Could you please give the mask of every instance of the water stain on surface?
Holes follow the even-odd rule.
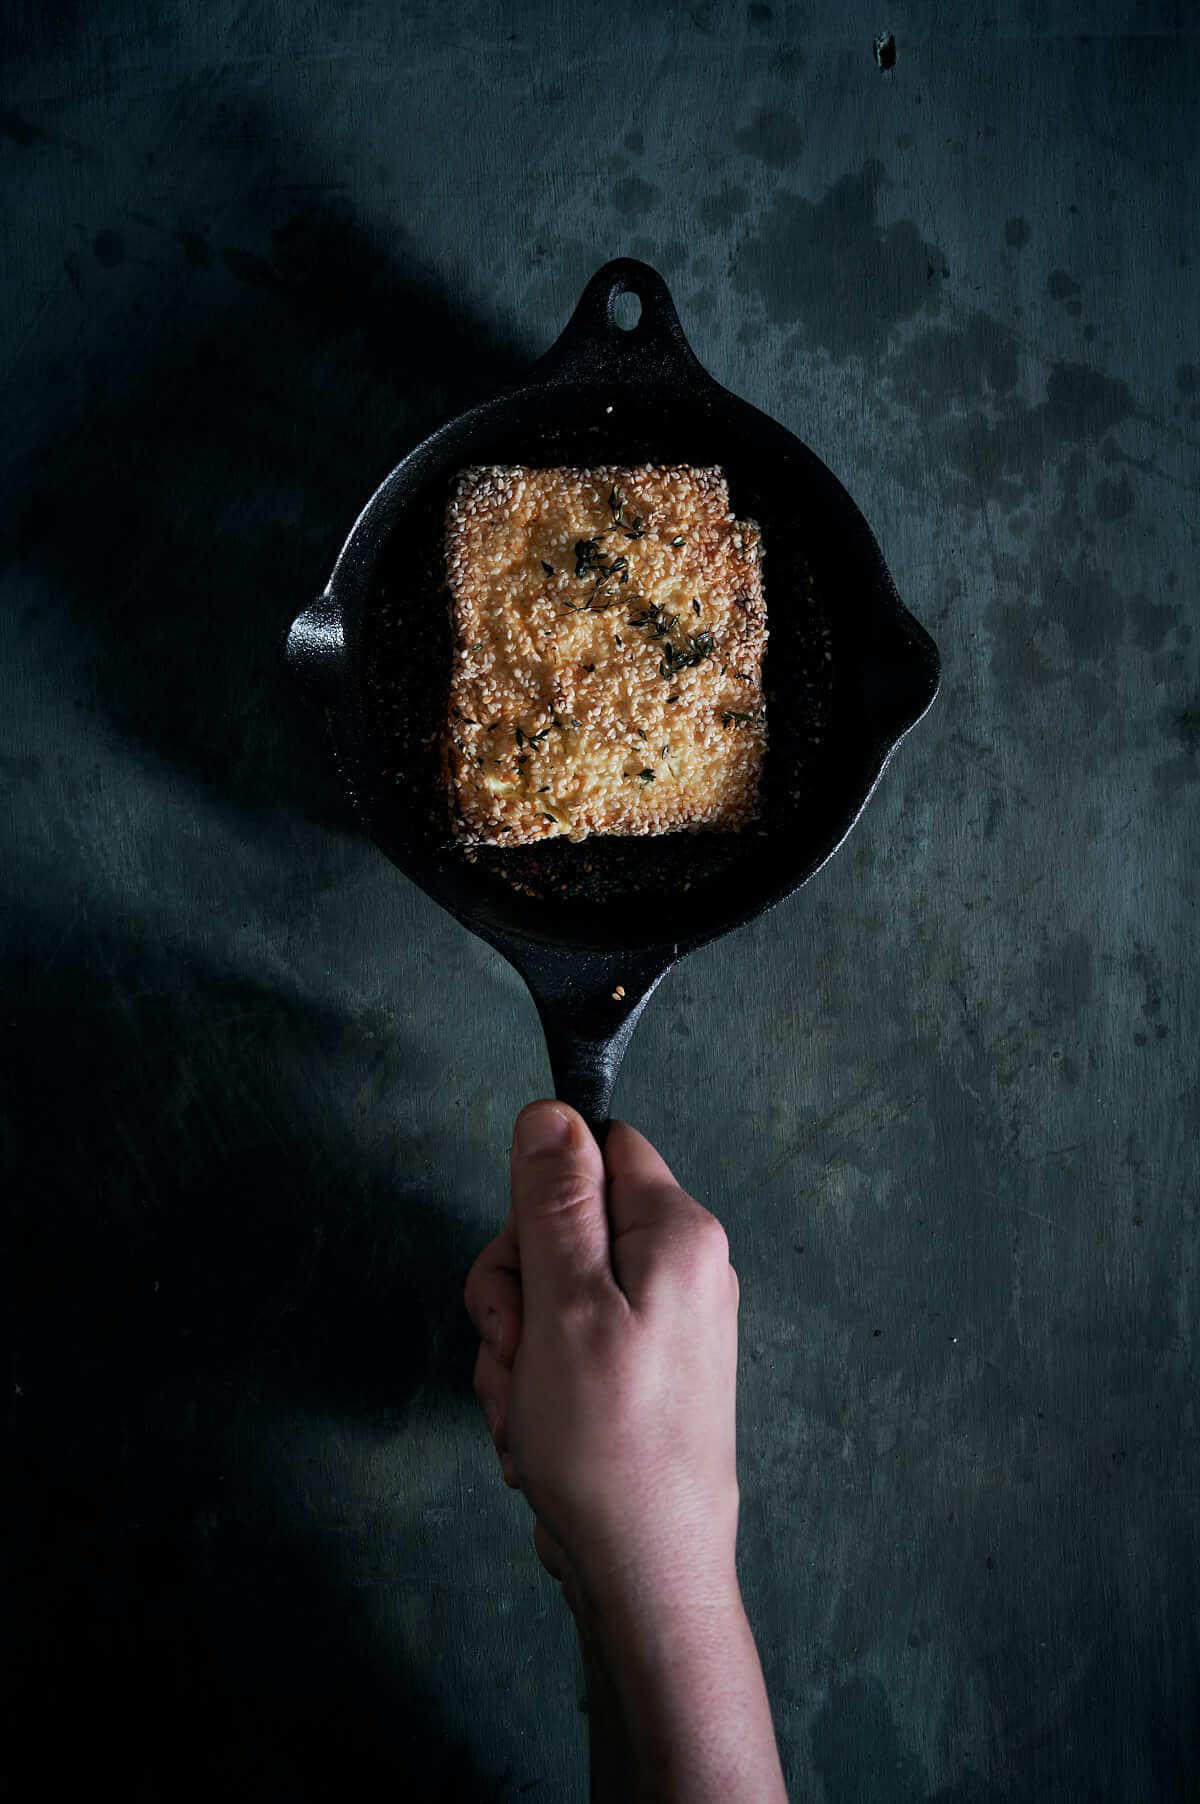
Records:
[[[1019,372],[1017,335],[985,313],[974,313],[956,327],[934,327],[921,332],[889,360],[888,376],[899,398],[939,417],[953,408],[1011,394],[1017,385]]]
[[[659,193],[658,188],[635,175],[630,175],[617,182],[610,190],[611,200],[615,207],[624,214],[639,216],[652,206]]]
[[[1029,242],[1031,235],[1031,228],[1028,221],[1024,218],[1019,216],[1013,216],[1006,221],[1004,231],[1005,242],[1008,247],[1015,249],[1021,249]]]
[[[1188,754],[1195,758],[1200,758],[1200,699],[1175,717],[1173,724],[1174,733]]]
[[[798,121],[791,115],[777,109],[760,109],[749,126],[733,133],[736,147],[774,169],[782,170],[793,166],[803,150],[805,135]]]
[[[949,419],[940,436],[950,467],[974,486],[977,500],[987,498],[1015,510],[1027,496],[1042,489],[1064,452],[1092,446],[1102,435],[1134,414],[1134,399],[1126,383],[1080,363],[1058,362],[1049,371],[1044,400],[1031,406],[1010,395],[997,410],[978,409]],[[1076,488],[1084,473],[1079,466],[1073,478]]]
[[[1200,759],[1195,752],[1184,749],[1154,767],[1152,777],[1158,798],[1166,804],[1183,794],[1191,792],[1200,782]],[[1195,720],[1200,721],[1200,711],[1193,711]],[[1185,715],[1177,718],[1186,720],[1194,716]]]
[[[699,203],[697,211],[701,223],[714,230],[722,231],[731,227],[745,212],[749,198],[748,192],[745,188],[726,183],[722,188]]]
[[[1127,475],[1115,481],[1101,479],[1097,485],[1095,495],[1095,506],[1097,518],[1105,523],[1120,519],[1133,510],[1135,500],[1133,487]]]
[[[918,450],[896,459],[896,471],[919,488],[928,478],[932,447],[942,468],[941,494],[945,502],[974,512],[991,501],[1003,510],[1014,533],[1030,530],[1029,502],[1056,484],[1060,498],[1053,525],[1058,547],[1092,543],[1094,512],[1084,504],[1089,455],[1100,438],[1100,455],[1109,463],[1132,462],[1111,436],[1111,429],[1134,413],[1134,400],[1125,383],[1083,364],[1061,362],[1050,368],[1043,400],[1031,402],[1021,394],[1021,341],[1005,324],[977,310],[943,325],[919,326],[882,366],[881,393],[903,409],[908,418],[895,423],[919,431]],[[1120,509],[1127,496],[1114,476],[1101,497],[1101,506]]]
[[[1083,552],[1067,555],[1055,528],[1050,526],[1025,558],[998,552],[991,561],[999,592],[984,616],[991,641],[990,670],[998,692],[1020,718],[1029,711],[1035,692],[1058,683],[1081,726],[1091,733],[1118,705],[1122,643],[1129,611],[1128,601],[1106,570]],[[1042,744],[1040,737],[1034,750],[1058,758],[1058,750]],[[1099,754],[1084,747],[1085,763]]]
[[[1083,554],[1068,563],[1057,559],[1047,546],[1034,559],[1034,571],[1043,602],[1061,627],[1071,652],[1080,660],[1099,660],[1106,656],[1114,662],[1123,632],[1126,614],[1126,598],[1104,569]]]
[[[814,203],[786,191],[778,194],[735,261],[732,280],[739,293],[759,300],[773,324],[803,326],[806,338],[838,360],[855,355],[876,356],[885,351],[894,328],[939,304],[946,265],[941,251],[923,238],[912,219],[881,224],[877,203],[886,178],[883,165],[874,160],[836,182]]]
[[[1169,636],[1175,635],[1178,642],[1186,644],[1190,639],[1190,631],[1179,609],[1168,604],[1152,602],[1148,597],[1137,597],[1130,603],[1129,616],[1133,631],[1133,642],[1139,650],[1152,653],[1161,650]]]
[[[1134,411],[1133,397],[1125,382],[1086,365],[1074,362],[1058,362],[1051,368],[1046,391],[1046,411],[1056,430],[1071,431],[1089,438],[1094,438],[1132,415]]]
[[[1079,284],[1065,271],[1058,269],[1051,271],[1047,281],[1047,291],[1052,298],[1060,301],[1073,299],[1079,296],[1080,292]]]

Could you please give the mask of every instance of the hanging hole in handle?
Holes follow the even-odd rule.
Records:
[[[624,289],[611,296],[609,307],[610,323],[622,332],[633,332],[641,320],[643,312],[643,304],[640,296],[633,289]]]
[[[616,259],[598,269],[585,287],[560,337],[541,361],[542,372],[563,375],[575,367],[594,375],[599,366],[607,362],[612,373],[624,378],[645,373],[685,375],[700,381],[707,377],[693,353],[680,324],[667,286],[657,271],[635,258]]]

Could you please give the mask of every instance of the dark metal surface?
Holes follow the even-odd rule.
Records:
[[[820,6],[816,0],[405,1],[113,0],[18,9],[5,49],[0,158],[4,205],[0,786],[0,1205],[16,1219],[4,1249],[14,1710],[0,1778],[23,1804],[116,1782],[141,1804],[315,1804],[380,1797],[444,1804],[585,1804],[586,1751],[570,1619],[531,1551],[527,1507],[504,1489],[470,1389],[475,1341],[461,1306],[464,1273],[504,1218],[513,1109],[548,1085],[535,1007],[511,965],[397,872],[362,829],[279,648],[378,480],[435,427],[531,369],[602,260],[626,252],[663,271],[702,364],[807,442],[853,493],[944,660],[947,681],[839,855],[791,903],[689,955],[657,990],[625,1057],[617,1103],[726,1227],[739,1277],[739,1568],[796,1804],[1186,1804],[1200,1772],[1200,1139],[1195,1130],[1200,1054],[1200,664],[1197,19],[1174,0]],[[872,45],[886,27],[898,60],[883,72]]]
[[[938,687],[938,658],[933,642],[902,605],[869,527],[836,478],[798,438],[715,382],[695,359],[661,275],[639,260],[618,258],[594,274],[561,336],[525,379],[446,423],[408,454],[363,509],[321,596],[292,625],[286,649],[296,676],[327,710],[337,757],[359,816],[392,861],[462,922],[504,954],[525,977],[545,1029],[556,1091],[598,1127],[605,1121],[622,1056],[651,991],[677,958],[758,915],[809,880],[850,831],[900,739],[928,708]],[[770,739],[761,824],[739,837],[677,834],[639,840],[627,850],[634,873],[623,908],[562,893],[520,893],[453,846],[432,796],[441,780],[436,733],[450,670],[411,656],[412,626],[446,604],[444,595],[410,589],[389,683],[433,697],[433,732],[409,752],[400,784],[371,698],[372,628],[389,556],[409,571],[427,556],[430,521],[437,535],[449,477],[477,462],[720,464],[729,476],[734,509],[762,526],[770,639],[764,680]],[[800,712],[809,663],[830,663],[830,706],[814,735]],[[594,853],[557,840],[549,856],[567,874]],[[720,838],[724,858],[710,870],[696,869],[693,856],[700,842]],[[833,591],[838,601],[819,640],[807,612]],[[614,304],[624,294],[636,295],[641,314],[630,328],[617,323]]]

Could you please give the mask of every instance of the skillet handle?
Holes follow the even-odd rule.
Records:
[[[534,367],[538,376],[567,381],[674,382],[684,378],[706,386],[717,386],[694,354],[684,332],[666,282],[656,269],[634,258],[620,258],[603,265],[589,280],[564,330]],[[629,328],[619,324],[614,307],[619,296],[633,293],[641,303],[641,315]]]
[[[622,954],[544,945],[500,933],[487,935],[523,977],[537,1008],[545,1036],[556,1097],[578,1110],[601,1145],[607,1133],[613,1090],[625,1052],[644,1007],[675,958],[671,953]]]
[[[578,1027],[568,1014],[546,1005],[535,996],[543,1026],[556,1097],[580,1112],[602,1148],[610,1122],[612,1096],[623,1058],[639,1018],[650,995],[647,990],[625,1014],[615,1032],[607,1036],[589,1034]]]

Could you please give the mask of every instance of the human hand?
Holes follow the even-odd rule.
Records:
[[[516,1124],[512,1157],[512,1207],[505,1228],[479,1257],[467,1281],[466,1304],[482,1339],[474,1381],[508,1482],[523,1490],[539,1519],[538,1551],[578,1609],[637,1598],[639,1604],[723,1603],[736,1594],[735,1553],[738,1501],[735,1456],[735,1393],[738,1289],[724,1233],[716,1219],[681,1189],[657,1151],[631,1127],[613,1123],[603,1156],[581,1117],[561,1103],[537,1103],[523,1111]]]
[[[599,1804],[787,1804],[762,1673],[736,1579],[735,1367],[738,1289],[720,1224],[680,1189],[659,1153],[631,1127],[613,1123],[603,1156],[581,1117],[561,1103],[538,1103],[523,1111],[516,1124],[512,1160],[512,1205],[506,1225],[471,1269],[465,1300],[482,1338],[474,1381],[508,1482],[523,1489],[538,1516],[535,1540],[544,1565],[560,1579],[581,1631],[587,1680],[593,1799]]]

